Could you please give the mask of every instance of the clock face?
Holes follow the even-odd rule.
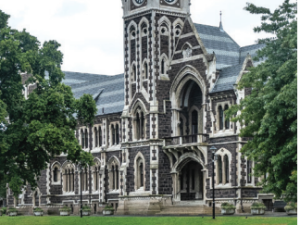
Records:
[[[165,2],[169,3],[173,3],[177,0],[165,0]]]
[[[141,4],[145,1],[143,0],[136,0],[134,1],[138,4]]]

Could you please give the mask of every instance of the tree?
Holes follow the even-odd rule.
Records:
[[[254,175],[258,177],[265,177],[262,182],[263,191],[269,193],[274,193],[277,198],[284,197],[286,201],[297,201],[297,17],[297,5],[289,0],[285,0],[283,4],[273,12],[266,8],[258,7],[253,4],[248,3],[245,9],[253,14],[261,14],[262,24],[258,27],[254,28],[255,33],[264,32],[275,35],[275,37],[259,40],[259,43],[266,44],[264,48],[258,52],[256,59],[265,59],[265,61],[256,67],[251,68],[249,73],[245,74],[238,85],[238,89],[251,88],[251,94],[245,97],[240,104],[232,107],[226,112],[228,118],[232,118],[232,121],[248,125],[241,129],[240,137],[251,137],[251,140],[243,146],[242,153],[249,158],[255,161]]]
[[[97,110],[95,103],[91,95],[84,95],[79,99],[75,99],[73,95],[70,87],[63,84],[64,74],[61,70],[61,65],[63,62],[63,55],[59,50],[60,44],[55,41],[49,41],[40,46],[40,42],[34,37],[24,30],[20,32],[9,27],[7,22],[10,17],[0,10],[0,124],[2,124],[2,129],[0,129],[0,183],[8,183],[15,196],[19,195],[22,185],[27,181],[33,188],[37,186],[37,180],[42,170],[46,169],[51,158],[62,153],[67,154],[67,158],[74,163],[79,163],[92,165],[93,159],[91,154],[83,151],[74,134],[78,123],[88,125],[92,124]],[[27,83],[36,84],[36,88],[26,100],[22,94],[23,88],[20,73],[32,74]]]

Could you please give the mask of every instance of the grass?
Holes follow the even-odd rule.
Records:
[[[147,225],[207,225],[260,225],[297,225],[297,217],[248,217],[247,219],[244,217],[218,217],[213,221],[211,217],[144,217],[86,217],[82,218],[73,216],[72,217],[46,216],[42,217],[24,216],[14,217],[2,216],[0,219],[0,225],[142,225],[140,224]]]

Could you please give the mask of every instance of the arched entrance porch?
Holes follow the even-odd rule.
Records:
[[[174,201],[187,201],[204,200],[205,193],[204,192],[204,186],[205,176],[204,172],[205,172],[203,160],[199,156],[191,152],[183,154],[173,166],[171,171],[173,179],[173,197]]]
[[[180,173],[180,193],[181,201],[198,200],[203,200],[203,171],[202,173],[203,168],[200,164],[194,161],[191,161],[185,165],[182,169]]]

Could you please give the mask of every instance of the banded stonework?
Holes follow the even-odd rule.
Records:
[[[190,0],[156,0],[148,1],[122,0],[124,15],[124,74],[109,76],[83,73],[65,72],[66,78],[65,84],[70,85],[76,97],[88,92],[94,97],[98,111],[93,125],[85,126],[79,124],[75,134],[84,151],[89,151],[94,157],[94,165],[80,170],[78,166],[68,161],[66,155],[57,156],[50,161],[47,169],[41,172],[37,188],[33,190],[29,185],[25,185],[18,199],[14,199],[12,192],[8,190],[8,204],[23,207],[38,206],[48,208],[49,212],[55,213],[64,205],[71,206],[73,215],[79,213],[80,193],[83,193],[83,204],[91,206],[93,214],[101,213],[106,204],[114,205],[117,214],[147,214],[164,213],[165,209],[182,204],[186,201],[192,201],[195,206],[210,207],[212,200],[212,182],[215,182],[217,207],[224,201],[236,203],[238,213],[250,209],[248,204],[271,196],[260,193],[259,178],[252,177],[252,169],[255,162],[249,161],[241,155],[240,150],[249,139],[238,137],[242,125],[225,120],[224,111],[250,94],[251,90],[236,90],[235,86],[247,69],[254,65],[252,59],[263,45],[240,47],[224,30],[222,24],[216,27],[194,23],[190,16]],[[212,159],[211,146],[216,146],[218,157],[215,161],[215,171],[212,171]]]

